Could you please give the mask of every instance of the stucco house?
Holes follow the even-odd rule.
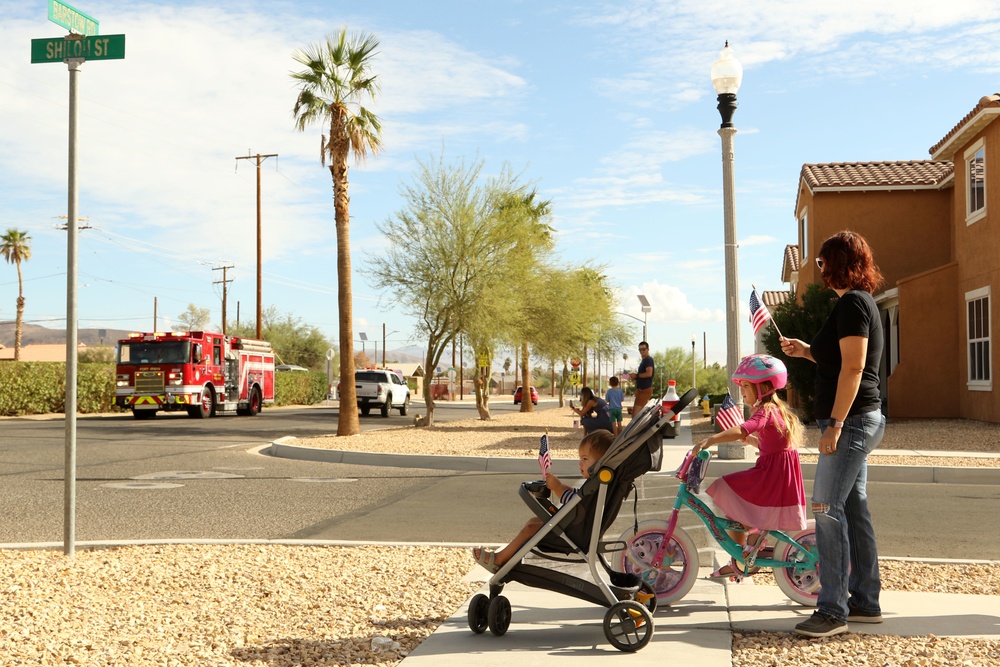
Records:
[[[930,149],[930,160],[811,164],[802,166],[795,208],[799,242],[785,250],[781,280],[790,284],[790,292],[800,296],[809,284],[820,281],[815,259],[818,246],[830,235],[847,228],[867,237],[886,282],[876,295],[886,334],[882,372],[887,414],[896,418],[925,417],[964,418],[1000,423],[1000,395],[993,387],[991,333],[997,311],[992,296],[993,287],[1000,285],[1000,121],[1000,94],[986,96]]]

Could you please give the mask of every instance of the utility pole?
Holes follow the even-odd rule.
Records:
[[[213,267],[212,271],[219,270],[223,272],[221,281],[214,281],[213,284],[222,284],[222,332],[224,336],[227,332],[227,284],[233,280],[227,280],[227,270],[235,267],[232,265],[224,265],[220,267]]]
[[[153,332],[157,332],[157,317],[158,297],[154,296],[153,320]]]
[[[256,159],[256,203],[257,225],[256,229],[257,249],[256,320],[256,339],[262,339],[262,235],[261,212],[261,166],[263,161],[271,157],[278,157],[278,154],[263,154],[250,155],[248,150],[248,156],[237,156],[235,160]]]

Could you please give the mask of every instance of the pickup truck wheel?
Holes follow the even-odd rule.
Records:
[[[384,418],[388,418],[392,400],[391,394],[387,396],[385,401],[381,407],[381,416]]]
[[[364,416],[369,416],[370,412],[370,406],[366,404],[361,407],[360,408],[361,414]]]
[[[402,416],[406,416],[410,402],[410,397],[411,396],[407,395],[402,406],[399,409],[399,414]]]

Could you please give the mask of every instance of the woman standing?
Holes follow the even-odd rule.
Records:
[[[819,556],[821,589],[815,614],[794,628],[797,633],[811,637],[826,637],[848,631],[847,622],[881,623],[879,596],[881,588],[877,556],[877,544],[866,495],[867,457],[881,442],[885,427],[879,387],[879,369],[883,346],[883,332],[878,309],[872,295],[883,280],[865,238],[847,230],[825,240],[816,258],[825,286],[834,290],[840,298],[826,322],[809,344],[797,339],[780,339],[783,352],[789,356],[806,358],[817,363],[814,408],[821,434],[812,500]]]

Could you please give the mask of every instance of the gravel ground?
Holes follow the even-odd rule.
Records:
[[[56,551],[0,551],[0,661],[4,665],[224,665],[286,667],[301,665],[395,665],[472,595],[479,585],[460,583],[473,564],[467,549],[421,547],[295,547],[275,545],[227,546],[182,545],[120,548],[78,552],[72,561]],[[928,637],[885,637],[852,633],[824,640],[804,640],[787,633],[750,633],[733,635],[733,667],[818,665],[993,666],[1000,664],[1000,641]],[[295,444],[366,451],[536,457],[539,432],[548,428],[554,458],[575,458],[581,431],[573,429],[571,414],[565,409],[506,415],[492,422],[455,422],[426,429],[378,431],[354,437],[301,440]],[[881,569],[886,589],[1000,595],[1000,564],[933,564],[884,561]],[[961,421],[892,423],[882,449],[998,452],[1000,427]],[[906,454],[878,458],[880,464],[929,465],[928,458]],[[976,459],[958,457],[932,460],[935,465],[964,465]],[[696,438],[708,429],[703,418],[692,423]],[[755,576],[755,585],[769,585],[766,573]],[[386,648],[372,645],[375,638],[385,638]],[[813,428],[806,436],[819,438]]]

